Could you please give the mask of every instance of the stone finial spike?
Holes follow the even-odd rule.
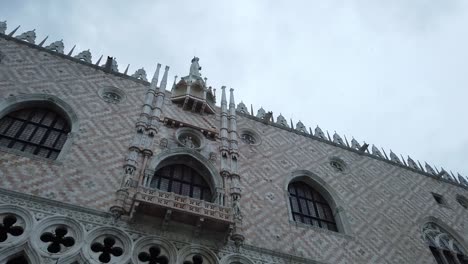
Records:
[[[344,136],[345,142],[347,147],[350,147],[349,143],[345,135]]]
[[[345,143],[344,143],[342,138],[338,135],[336,131],[334,131],[333,140],[333,142],[341,145],[345,145]]]
[[[426,162],[425,163],[426,172],[430,173],[431,174],[436,175],[436,173],[432,167]]]
[[[315,134],[313,135],[324,140],[326,140],[326,137],[324,133],[318,125],[317,126],[315,129]]]
[[[327,132],[327,136],[329,141],[333,141],[332,140],[329,134],[328,130],[325,132]]]
[[[381,147],[382,153],[383,151],[384,156],[388,161],[389,159],[384,149],[382,148]]]
[[[385,158],[384,157],[378,148],[373,144],[372,147],[372,154],[381,158]]]
[[[169,66],[165,66],[164,72],[163,75],[159,88],[160,91],[164,92],[166,89],[168,76],[168,72],[170,67]]]
[[[123,74],[126,75],[127,75],[130,64],[128,64]]]
[[[103,55],[101,55],[97,62],[94,64],[97,66],[99,66],[100,63],[102,58],[103,58]]]
[[[7,25],[6,21],[0,21],[0,34],[5,34],[7,27]]]
[[[463,176],[458,173],[458,179],[460,183],[466,186],[468,186],[468,182]]]
[[[290,119],[290,122],[291,128],[294,128],[293,122],[291,117]]]
[[[314,135],[313,134],[311,127],[309,127],[309,131],[310,135]]]
[[[20,25],[16,27],[13,31],[8,34],[8,36],[12,37],[20,27]]]
[[[457,179],[457,178],[451,170],[450,172],[450,176],[451,174],[452,179],[454,179],[454,181],[459,183]]]
[[[76,46],[75,44],[72,49],[71,49],[67,55],[67,56],[71,56]]]
[[[356,149],[362,148],[361,147],[361,146],[359,142],[353,137],[351,141],[351,148]]]
[[[397,155],[391,150],[390,151],[390,160],[396,163],[401,164],[403,163],[399,160],[399,159]]]
[[[419,168],[418,167],[418,166],[414,160],[413,160],[409,155],[407,159],[408,165],[408,166],[414,169],[419,170],[421,169]]]
[[[42,47],[45,42],[48,38],[48,36],[47,36],[37,45],[40,47]]]
[[[423,167],[419,161],[419,159],[417,162],[419,166],[421,171],[425,172],[424,168]]]
[[[178,76],[176,75],[175,74],[174,79],[173,86],[175,86],[176,85]]]
[[[17,36],[16,37],[16,38],[30,43],[35,44],[36,35],[35,30],[35,29],[28,31],[21,34]]]
[[[161,68],[161,64],[159,63],[158,63],[154,74],[150,85],[150,89],[152,90],[156,90],[157,84],[158,84],[160,68]]]
[[[230,109],[234,109],[235,108],[234,93],[234,89],[232,88],[230,88],[230,96],[229,107]]]
[[[221,88],[222,92],[221,104],[222,103],[224,102],[227,106],[227,102],[226,91],[225,93],[226,86],[222,86]]]
[[[75,58],[88,63],[92,63],[92,56],[90,51],[89,49],[84,51],[83,51],[79,53],[79,54],[74,57]]]
[[[401,155],[403,154],[400,154],[401,160],[405,166],[408,166],[403,156]]]
[[[253,105],[251,103],[251,115],[253,116],[254,115],[253,110]]]

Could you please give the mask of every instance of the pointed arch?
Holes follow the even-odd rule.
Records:
[[[38,253],[31,247],[29,243],[23,243],[25,244],[15,246],[13,247],[8,247],[1,250],[0,251],[0,264],[6,264],[11,260],[15,258],[22,257],[27,260],[27,264],[42,264],[42,260]]]
[[[225,256],[220,260],[220,264],[232,264],[236,263],[245,264],[254,264],[254,262],[245,256],[238,254],[231,254],[226,256]]]
[[[468,262],[467,248],[465,239],[461,236],[452,228],[438,218],[431,216],[423,218],[419,221],[420,233],[422,238],[428,247],[431,253],[438,264],[453,263],[463,263]]]
[[[218,199],[220,190],[223,190],[223,180],[212,163],[196,150],[185,148],[175,148],[163,152],[153,157],[148,164],[145,173],[145,177],[143,181],[143,186],[149,186],[151,180],[154,174],[160,169],[166,166],[176,164],[182,164],[190,167],[199,173],[208,184],[212,194],[214,194],[212,201],[214,202]]]
[[[63,144],[59,153],[55,160],[59,161],[63,160],[72,145],[72,141],[78,132],[79,130],[79,125],[78,116],[70,105],[63,100],[56,96],[47,94],[21,94],[23,95],[11,96],[0,101],[0,119],[1,119],[10,113],[20,110],[30,108],[38,108],[47,109],[52,111],[63,117],[70,127],[70,131],[68,131],[66,140]],[[17,150],[2,148],[6,151],[35,158],[38,156]]]
[[[344,206],[345,204],[341,199],[338,194],[330,185],[317,175],[311,171],[305,170],[296,170],[291,173],[286,179],[284,189],[286,195],[287,203],[289,214],[290,221],[294,222],[290,200],[290,196],[288,187],[293,183],[297,182],[301,182],[309,186],[314,190],[319,193],[328,204],[332,212],[336,225],[338,232],[350,235],[351,231],[347,220],[345,208]]]

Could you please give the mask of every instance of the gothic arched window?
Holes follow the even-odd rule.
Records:
[[[163,167],[155,172],[154,176],[151,180],[149,186],[167,192],[174,192],[174,193],[194,198],[211,202],[212,198],[212,194],[209,186],[203,177],[195,170],[187,165],[179,164],[174,164]]]
[[[43,108],[26,108],[9,113],[0,120],[0,146],[32,154],[38,156],[54,160],[57,158],[65,142],[70,131],[70,127],[67,121],[59,114],[51,110]]]
[[[427,243],[431,252],[435,259],[438,264],[454,264],[459,263],[464,264],[468,263],[468,256],[465,255],[459,242],[456,240],[448,233],[436,224],[431,222],[424,224],[422,229],[423,237]]]
[[[288,189],[292,214],[294,221],[299,222],[333,231],[338,231],[336,222],[333,215],[331,208],[328,203],[319,192],[304,182],[298,181],[289,184]]]

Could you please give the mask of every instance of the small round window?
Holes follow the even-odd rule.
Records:
[[[241,140],[245,143],[251,145],[257,144],[255,143],[257,142],[254,136],[248,133],[244,133],[242,134],[241,135]]]
[[[198,131],[195,130],[190,128],[179,128],[176,132],[176,139],[179,145],[184,147],[198,150],[204,147],[205,144],[204,139],[204,135]]]
[[[330,166],[335,170],[340,172],[344,172],[346,168],[346,167],[345,163],[341,160],[336,158],[334,158],[330,160]]]
[[[245,130],[241,130],[240,133],[239,139],[245,144],[250,145],[259,145],[261,142],[260,138],[257,133],[249,129],[243,129]]]
[[[125,92],[122,90],[118,88],[108,86],[110,87],[104,87],[100,89],[99,88],[98,94],[102,100],[108,103],[116,104],[120,103],[125,100],[126,96]]]

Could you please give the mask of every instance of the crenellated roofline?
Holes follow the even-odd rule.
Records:
[[[262,108],[260,108],[256,117],[251,106],[250,114],[242,101],[237,106],[236,113],[241,116],[281,129],[325,143],[343,149],[397,166],[432,178],[468,189],[468,180],[463,176],[458,173],[456,177],[450,170],[450,173],[442,168],[439,170],[434,166],[430,166],[426,161],[423,167],[419,161],[415,162],[410,156],[405,160],[401,154],[401,159],[394,153],[390,149],[389,156],[382,147],[382,152],[373,144],[370,152],[368,143],[359,144],[353,137],[350,144],[345,136],[344,140],[335,132],[331,138],[327,130],[326,134],[317,126],[313,133],[311,127],[308,131],[300,120],[295,127],[291,119],[290,126],[285,118],[280,114],[275,123],[272,112],[267,112]],[[138,69],[133,75],[128,75],[129,64],[123,73],[119,72],[115,58],[108,57],[105,64],[99,65],[103,56],[101,56],[94,64],[91,60],[91,53],[88,49],[72,57],[75,47],[74,45],[67,54],[64,50],[63,40],[53,42],[44,47],[47,37],[38,44],[35,44],[36,35],[34,30],[28,31],[18,35],[14,36],[19,27],[17,27],[10,33],[6,35],[6,22],[0,22],[0,37],[10,41],[36,49],[83,65],[94,69],[139,83],[149,87],[152,84],[146,80],[146,71],[142,68]],[[217,112],[220,113],[221,107],[215,105]],[[171,94],[171,91],[165,90],[165,94]]]

